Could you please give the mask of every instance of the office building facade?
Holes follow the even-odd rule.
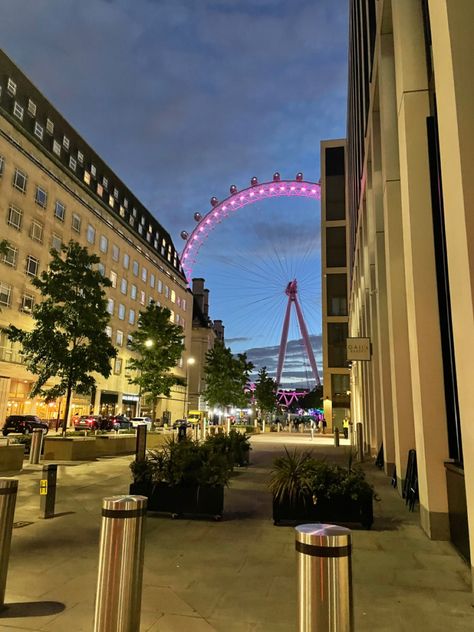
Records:
[[[170,309],[172,321],[182,327],[186,346],[190,346],[192,319],[192,298],[171,237],[158,221],[6,55],[0,52],[0,237],[8,242],[8,252],[0,258],[0,328],[13,323],[25,329],[32,326],[31,309],[40,296],[30,281],[48,266],[50,248],[58,249],[73,239],[101,258],[100,269],[113,285],[107,289],[108,308],[111,318],[107,331],[118,351],[109,379],[98,377],[96,390],[92,397],[74,396],[72,412],[82,414],[90,412],[107,414],[123,412],[133,416],[138,410],[138,388],[128,382],[127,362],[131,355],[126,344],[137,325],[139,313],[152,300]],[[0,333],[0,423],[11,413],[28,413],[51,419],[61,415],[62,400],[47,403],[39,398],[31,399],[29,395],[34,378],[23,365],[18,347],[10,342],[4,333]],[[160,399],[157,416],[181,417],[185,394],[185,387],[177,387],[169,398]],[[185,377],[186,352],[175,371]]]
[[[367,449],[373,456],[383,443],[386,473],[403,488],[409,450],[416,450],[421,525],[430,538],[451,540],[467,560],[474,560],[474,392],[470,370],[474,353],[474,84],[471,73],[474,50],[474,3],[468,0],[351,0],[350,21],[347,168],[350,256],[349,336],[370,336],[373,350],[371,362],[353,362],[351,374],[352,421],[363,422]]]

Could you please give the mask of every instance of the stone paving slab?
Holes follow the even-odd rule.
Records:
[[[266,489],[272,458],[282,452],[287,437],[268,434],[253,437],[252,467],[239,470],[226,493],[224,521],[220,522],[187,519],[173,520],[166,516],[151,514],[147,517],[141,627],[140,632],[294,632],[296,628],[296,575],[293,527],[273,527],[271,515],[271,498]],[[15,521],[26,525],[14,529],[6,598],[11,607],[0,614],[0,632],[91,632],[97,570],[101,498],[128,491],[130,456],[58,467],[58,516],[48,521],[38,518],[40,469],[31,466],[19,475],[20,485]],[[469,569],[449,543],[430,541],[419,528],[417,513],[410,513],[385,476],[370,464],[364,466],[383,501],[375,505],[375,521],[372,531],[353,528],[353,576],[356,632],[409,632],[421,628],[425,632],[474,630],[474,618]],[[345,464],[347,448],[333,449],[330,438],[322,437],[311,442],[304,436],[291,438],[291,449],[299,444],[323,456]],[[45,608],[42,616],[31,616],[28,601]],[[64,611],[54,610],[47,602],[63,603]]]

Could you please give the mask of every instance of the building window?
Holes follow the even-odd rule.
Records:
[[[84,160],[84,156],[82,152],[80,151],[78,151],[77,154],[77,158],[78,162],[82,165]]]
[[[81,228],[81,219],[79,215],[74,213],[72,216],[72,228],[74,231],[79,233]]]
[[[41,140],[43,140],[43,136],[44,132],[43,127],[37,122],[35,122],[34,129],[34,134]]]
[[[46,208],[47,202],[47,192],[43,189],[41,187],[37,186],[36,188],[35,199],[36,204],[43,208]]]
[[[117,262],[119,261],[120,251],[119,246],[118,246],[115,244],[113,244],[112,247],[112,259]]]
[[[117,188],[114,188],[113,193],[114,198],[118,200],[119,196],[119,192]]]
[[[131,309],[129,311],[129,316],[128,320],[129,324],[133,325],[135,322],[135,310]]]
[[[108,202],[110,207],[113,208],[114,206],[114,199],[112,195],[109,195],[109,200]]]
[[[181,304],[181,308],[182,306],[183,311],[186,311],[186,299],[182,299]]]
[[[101,184],[99,183],[97,183],[96,191],[99,196],[101,197],[103,194],[103,188]]]
[[[120,374],[122,370],[122,359],[120,358],[115,358],[114,365],[114,374]]]
[[[101,276],[105,277],[105,267],[103,263],[99,262],[98,264],[98,268],[97,268]]]
[[[110,315],[113,315],[114,311],[114,300],[113,298],[109,298],[107,302],[107,310]]]
[[[20,120],[23,120],[24,110],[25,109],[21,106],[15,101],[14,106],[13,112],[16,117]]]
[[[96,168],[94,164],[91,164],[90,172],[95,179],[96,175]]]
[[[85,170],[83,175],[83,179],[86,184],[89,185],[90,185],[91,179],[90,173],[89,172]]]
[[[106,326],[105,331],[106,334],[111,340],[112,336],[112,327],[110,326]]]
[[[123,304],[119,304],[118,311],[118,317],[120,320],[124,320],[125,318],[125,305]]]
[[[327,274],[326,277],[327,299],[327,310],[328,316],[347,316],[347,274]]]
[[[133,341],[133,336],[129,334],[128,336],[127,334],[127,347],[130,348]]]
[[[108,188],[108,181],[107,177],[104,176],[102,182],[104,189],[107,190]]]
[[[169,298],[170,292],[169,288],[166,284],[165,287],[165,297],[168,298]]]
[[[15,169],[14,175],[13,178],[13,186],[18,190],[24,193],[26,192],[27,184],[27,175],[18,169]]]
[[[39,260],[36,258],[30,255],[28,255],[26,261],[26,274],[30,276],[35,277],[38,275],[39,265]]]
[[[139,273],[139,265],[138,261],[134,260],[132,269],[133,273],[133,275],[137,277]]]
[[[53,142],[53,153],[55,153],[59,158],[61,154],[61,145],[55,139]]]
[[[65,206],[62,202],[58,201],[56,201],[55,206],[55,211],[54,213],[55,217],[61,221],[64,221],[65,217]]]
[[[47,117],[46,126],[47,131],[51,136],[54,132],[54,124],[52,120],[48,118]]]
[[[0,155],[0,178],[3,174],[4,168],[4,164],[5,162],[4,157]]]
[[[7,86],[7,90],[8,92],[11,96],[15,96],[16,95],[17,85],[11,78],[8,78]]]
[[[172,304],[173,303],[177,302],[176,301],[176,294],[174,290],[171,290],[170,296]]]
[[[95,231],[94,227],[89,224],[87,228],[87,231],[86,238],[88,242],[88,243],[93,244],[95,243]]]
[[[69,167],[74,171],[76,171],[77,165],[77,163],[74,157],[72,156],[70,156],[69,163]]]
[[[129,265],[130,259],[129,255],[125,253],[123,256],[123,266],[125,269],[129,269]]]
[[[173,310],[170,310],[170,320],[173,324],[174,322],[175,314]]]
[[[43,225],[39,222],[36,220],[32,220],[30,232],[30,237],[34,240],[39,242],[42,243],[43,239]]]
[[[30,99],[28,101],[28,113],[32,116],[36,116],[37,107],[35,103]]]
[[[19,230],[21,229],[22,219],[22,214],[23,214],[22,210],[12,206],[9,208],[7,224]]]
[[[327,324],[328,354],[328,366],[342,368],[347,366],[346,340],[348,335],[348,323],[335,323],[331,322]]]
[[[134,301],[136,299],[137,295],[137,286],[133,284],[131,286],[131,297]]]
[[[150,283],[150,287],[153,288],[155,287],[155,275],[152,273],[150,273],[149,281]]]
[[[346,267],[346,229],[343,225],[342,227],[326,227],[326,264],[328,268],[337,267]]]
[[[115,271],[111,271],[110,274],[110,279],[112,286],[112,288],[116,288],[117,286],[117,274]]]
[[[123,331],[119,330],[117,330],[116,333],[116,345],[118,346],[122,346],[123,344],[123,340],[124,336]]]
[[[2,262],[11,267],[16,268],[17,261],[17,257],[18,249],[10,244],[7,243],[5,252],[2,257]]]
[[[121,279],[120,289],[121,293],[125,295],[127,294],[127,286],[128,284],[126,279],[124,278]]]
[[[143,305],[145,305],[146,301],[146,296],[145,291],[141,290],[140,293],[140,297],[139,302]]]
[[[11,292],[12,290],[11,286],[3,282],[0,282],[0,305],[4,306],[9,307],[11,302]]]
[[[67,136],[63,136],[63,146],[66,151],[69,150],[70,144],[70,142]]]
[[[142,281],[145,283],[146,283],[147,279],[147,269],[144,267],[142,267],[141,276]]]
[[[53,232],[51,239],[51,248],[59,252],[61,250],[62,246],[62,240],[61,236],[54,233]]]
[[[31,313],[34,305],[34,296],[30,294],[24,294],[21,300],[20,311],[27,313]]]
[[[157,285],[157,291],[160,293],[162,293],[163,289],[163,284],[161,280],[158,280]]]
[[[106,253],[108,249],[108,238],[101,234],[99,244],[99,248],[101,252]]]

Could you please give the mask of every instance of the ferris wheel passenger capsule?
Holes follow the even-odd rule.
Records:
[[[193,216],[195,221],[197,222],[201,221],[202,217],[202,216],[199,212],[195,212]]]
[[[279,172],[275,172],[273,175],[273,181],[275,182],[279,182],[281,177]]]
[[[258,184],[258,180],[255,176],[251,178],[251,186],[256,186]]]
[[[211,198],[210,202],[213,207],[217,206],[219,203],[218,199],[215,196]]]
[[[182,231],[181,231],[180,235],[183,240],[187,240],[189,236],[188,232],[184,230]]]
[[[303,181],[303,174],[304,173],[300,172],[298,174],[297,172],[296,179],[298,181]]]
[[[237,193],[238,190],[236,185],[234,184],[233,183],[230,187],[230,192],[232,195],[236,193]]]

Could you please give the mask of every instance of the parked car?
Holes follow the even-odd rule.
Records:
[[[111,418],[107,418],[100,415],[84,415],[74,422],[74,428],[76,431],[85,430],[118,430],[119,425],[113,422]]]
[[[147,429],[150,430],[152,425],[152,421],[150,417],[144,416],[140,416],[136,417],[132,417],[130,421],[132,425],[135,429],[138,425],[145,424],[147,425]]]
[[[132,425],[130,420],[127,416],[122,414],[118,414],[118,415],[109,416],[109,421],[113,424],[115,428],[124,429],[128,429],[132,428]]]
[[[48,423],[43,421],[34,415],[10,415],[6,420],[3,429],[3,435],[5,436],[11,433],[15,433],[30,434],[35,429],[40,427],[46,435],[49,429]]]

